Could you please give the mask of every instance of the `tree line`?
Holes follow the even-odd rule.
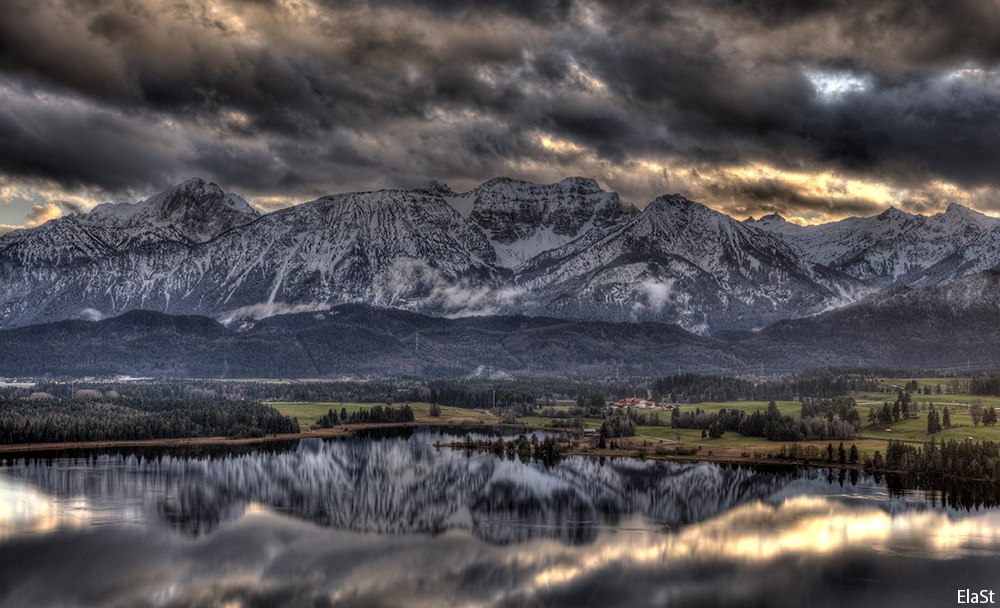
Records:
[[[70,398],[34,400],[14,399],[0,399],[0,444],[47,443],[227,436],[237,438],[260,436],[277,433],[299,433],[298,422],[259,402],[218,399],[172,399],[150,400],[130,398],[119,398],[100,401]]]
[[[975,442],[971,440],[957,441],[953,439],[939,443],[933,438],[928,442],[920,446],[893,440],[889,442],[884,456],[877,450],[872,457],[865,457],[864,463],[867,468],[884,471],[896,471],[928,478],[954,477],[984,480],[1000,484],[1000,446],[995,442],[989,441]]]
[[[332,408],[323,416],[318,419],[314,426],[321,428],[330,428],[338,424],[358,424],[371,423],[375,424],[407,422],[413,422],[415,418],[412,410],[407,404],[400,407],[384,407],[377,405],[370,409],[361,409],[348,414],[346,408],[342,408],[339,414],[335,413]]]
[[[730,431],[749,437],[763,437],[772,441],[835,440],[847,440],[855,438],[861,423],[854,400],[848,397],[826,400],[804,399],[800,416],[796,417],[781,414],[775,401],[771,401],[764,412],[757,410],[749,414],[740,409],[723,409],[716,413],[709,413],[697,408],[692,412],[681,412],[673,410],[670,424],[675,428],[702,429],[704,438],[717,438]]]
[[[969,383],[969,390],[971,394],[979,395],[1000,396],[1000,373],[989,373],[970,378]]]
[[[704,375],[685,373],[660,378],[652,381],[652,390],[655,400],[668,399],[673,402],[722,402],[738,400],[763,401],[793,400],[798,397],[829,398],[845,395],[853,391],[874,391],[878,389],[878,383],[875,377],[859,377],[818,375],[799,376],[788,379],[772,380],[758,383],[733,377]]]

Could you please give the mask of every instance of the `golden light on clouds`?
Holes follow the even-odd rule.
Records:
[[[25,223],[21,225],[12,225],[0,224],[0,233],[4,233],[12,230],[37,227],[53,219],[57,219],[63,215],[60,207],[53,203],[47,203],[40,205],[34,205],[26,217]]]
[[[619,565],[625,569],[666,567],[679,561],[707,562],[732,561],[760,564],[791,556],[825,556],[853,550],[895,554],[911,554],[932,559],[952,559],[1000,542],[1000,513],[988,513],[957,519],[938,511],[907,511],[891,514],[875,506],[848,507],[827,497],[795,497],[775,506],[756,503],[742,506],[714,519],[684,528],[675,534],[652,531],[619,532],[602,536],[593,547],[580,553],[578,560],[557,559],[555,555],[565,550],[552,545],[553,552],[533,551],[534,555],[520,555],[519,560],[534,560],[541,569],[533,581],[538,588],[570,583],[576,578],[589,576],[602,569]]]
[[[913,8],[919,18],[886,18],[877,7],[818,5],[795,11],[795,20],[734,4],[690,3],[657,8],[656,3],[367,3],[308,0],[177,0],[35,3],[19,1],[0,21],[7,49],[0,98],[7,145],[0,161],[0,177],[94,189],[94,198],[79,203],[86,208],[112,197],[133,202],[197,175],[240,195],[302,202],[297,196],[411,187],[432,178],[465,190],[499,175],[549,184],[570,176],[590,177],[640,207],[663,194],[677,193],[739,218],[777,212],[794,221],[813,223],[879,213],[891,204],[911,213],[935,213],[954,201],[984,212],[1000,212],[995,140],[1000,73],[986,43],[998,31],[976,3]],[[0,206],[0,223],[13,227],[36,205],[53,202],[37,198]],[[875,16],[880,27],[861,36],[850,34]]]
[[[83,498],[60,499],[44,493],[29,485],[0,475],[0,541],[25,533],[40,533],[62,528],[80,528],[89,527],[98,514],[91,509],[87,500]]]
[[[82,190],[75,192],[68,191],[55,184],[29,184],[8,182],[0,184],[0,200],[3,206],[30,207],[27,214],[22,216],[24,220],[19,224],[0,224],[0,234],[13,230],[37,227],[50,220],[59,218],[69,212],[86,212],[101,202],[92,194]]]
[[[585,149],[568,140],[560,139],[554,136],[548,135],[540,135],[538,140],[540,144],[544,149],[560,154],[580,154],[586,152]]]

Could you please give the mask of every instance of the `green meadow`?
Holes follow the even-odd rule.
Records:
[[[320,418],[325,415],[332,409],[338,416],[343,408],[349,414],[363,409],[368,410],[376,406],[386,407],[385,403],[352,403],[330,402],[275,402],[270,404],[285,415],[298,418],[300,428],[306,430]],[[496,423],[497,419],[491,415],[474,410],[447,406],[441,406],[441,412],[438,419],[444,421],[459,421],[475,423]],[[406,404],[413,410],[416,421],[431,417],[429,411],[432,404],[419,402]],[[394,404],[393,407],[400,407],[404,404]]]

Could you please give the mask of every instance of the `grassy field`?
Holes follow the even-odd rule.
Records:
[[[551,426],[552,418],[532,417],[523,417],[518,419],[519,423],[528,425]],[[584,418],[584,428],[599,428],[603,421],[602,419],[592,418]]]
[[[379,404],[375,403],[305,402],[276,402],[270,404],[285,415],[298,418],[300,428],[306,430],[314,423],[331,409],[339,415],[342,409],[346,409],[348,414],[363,409],[368,410],[377,405],[385,407],[385,403]],[[489,414],[469,409],[441,406],[441,413],[439,419],[446,422],[459,422],[477,424],[487,424],[496,423],[497,419]],[[414,416],[416,420],[431,418],[429,412],[431,404],[427,403],[410,403],[409,405],[414,412]],[[394,407],[399,407],[403,404],[394,404]]]
[[[976,441],[988,440],[1000,441],[1000,425],[989,427],[983,425],[975,426],[967,404],[938,403],[934,406],[941,415],[945,406],[949,409],[952,428],[944,430],[934,435],[937,440],[964,440],[971,436]],[[861,435],[884,437],[888,439],[899,439],[921,441],[929,441],[930,437],[927,433],[927,402],[919,402],[918,419],[893,422],[883,427],[871,428],[868,424],[867,406],[859,406],[859,411],[862,415],[863,426],[860,432]],[[972,401],[975,397],[966,395],[962,397]],[[984,408],[988,406],[984,398]]]
[[[943,390],[947,390],[950,382],[954,379],[950,378],[916,378],[919,388],[923,389],[929,386],[934,390],[939,383]],[[902,387],[914,380],[914,378],[880,378],[879,381],[884,383]]]
[[[742,409],[749,414],[754,412],[755,410],[766,411],[769,404],[767,401],[730,401],[732,402],[706,403],[702,403],[680,406],[680,412],[685,413],[690,412],[694,412],[696,408],[709,413],[717,413],[722,409]],[[777,406],[782,415],[789,415],[797,418],[801,412],[801,403],[790,401],[776,401]],[[670,412],[659,412],[662,419],[669,419]]]
[[[1000,408],[1000,398],[996,397],[964,394],[955,395],[914,395],[910,398],[921,405],[921,409],[929,409],[928,403],[933,403],[938,409],[946,405],[953,409],[962,408],[966,411],[971,405],[975,404]],[[859,410],[867,414],[867,407],[881,406],[885,402],[892,404],[896,399],[896,394],[880,393],[853,393],[849,396],[856,400]]]
[[[919,418],[873,427],[867,423],[868,407],[878,410],[885,401],[893,402],[896,395],[887,393],[865,395],[854,394],[863,421],[857,439],[844,443],[848,447],[855,443],[861,453],[871,455],[877,450],[884,453],[888,440],[927,442],[931,437],[927,432],[926,411],[933,402],[939,413],[946,405],[950,411],[952,427],[933,435],[938,442],[952,440],[963,441],[970,437],[975,441],[990,440],[1000,442],[1000,424],[994,427],[974,426],[968,409],[971,404],[1000,407],[1000,398],[974,396],[966,394],[956,395],[914,395],[913,399],[919,405]],[[738,448],[753,452],[776,452],[783,443],[754,437],[744,437],[730,431],[718,439],[703,439],[699,429],[676,429],[666,426],[640,426],[633,441],[657,442],[664,441],[698,445],[710,449],[714,446],[721,448]],[[739,408],[749,413],[766,410],[768,402],[735,401],[720,403],[701,403],[681,406],[680,412],[692,412],[698,408],[709,413],[716,413],[723,409]],[[781,400],[777,404],[781,414],[797,417],[801,414],[801,403]],[[521,419],[525,424],[549,425],[550,418],[533,417]],[[586,428],[600,428],[600,419],[585,419]],[[824,449],[830,441],[799,442]],[[924,379],[923,385],[937,385],[938,379]],[[659,412],[661,419],[669,420],[669,412]],[[910,380],[898,380],[900,386]],[[840,441],[832,441],[835,448]]]
[[[895,394],[887,393],[851,394],[857,401],[863,424],[858,439],[847,443],[855,443],[862,453],[873,454],[876,449],[884,452],[887,441],[892,439],[921,442],[928,442],[926,410],[932,402],[939,411],[945,406],[950,407],[952,428],[941,431],[934,436],[937,441],[957,440],[962,442],[970,436],[975,441],[991,440],[1000,442],[1000,425],[990,427],[973,425],[969,410],[971,404],[1000,407],[1000,398],[969,395],[914,395],[913,400],[921,412],[918,419],[891,423],[882,427],[870,427],[867,421],[869,408],[879,409],[884,401],[895,401]],[[680,433],[680,442],[687,444],[761,452],[777,452],[782,442],[770,442],[763,438],[746,437],[730,432],[717,439],[701,439],[701,431],[696,429],[674,429],[667,426],[644,426],[637,428],[637,435],[633,440],[654,443],[662,441],[676,442]],[[306,430],[331,409],[338,415],[343,407],[349,413],[363,409],[369,409],[379,404],[316,402],[288,402],[271,404],[284,414],[297,417],[302,429]],[[716,413],[723,409],[739,408],[749,413],[767,410],[768,401],[734,401],[721,403],[703,403],[680,406],[680,412],[692,412],[698,408],[709,413]],[[497,419],[485,413],[467,409],[442,406],[440,420],[444,422],[479,424],[497,423]],[[780,401],[776,404],[783,415],[798,417],[801,411],[801,404],[793,401]],[[429,418],[430,403],[410,403],[417,420]],[[550,427],[552,419],[535,416],[520,419],[520,423]],[[935,386],[939,381],[944,388],[948,379],[917,379],[919,386]],[[584,422],[585,428],[599,428],[603,420],[588,417]],[[903,385],[911,380],[903,379],[883,379],[888,383]],[[650,410],[646,414],[656,411],[662,420],[669,420],[670,412]],[[803,442],[824,449],[829,441]],[[557,410],[566,410],[569,406],[559,406]]]

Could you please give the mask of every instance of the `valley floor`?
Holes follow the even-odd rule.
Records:
[[[990,406],[1000,405],[1000,399],[967,395],[914,396],[919,418],[883,425],[864,423],[856,439],[843,442],[846,450],[855,444],[861,457],[857,463],[840,463],[836,453],[840,440],[807,441],[785,444],[729,433],[717,439],[702,438],[699,429],[677,429],[667,426],[639,426],[635,437],[614,439],[614,447],[597,448],[597,436],[583,437],[584,430],[555,427],[551,418],[522,418],[517,425],[503,425],[498,418],[484,411],[442,406],[437,416],[430,416],[431,406],[427,403],[409,403],[417,418],[414,422],[393,423],[336,424],[329,428],[312,428],[319,419],[330,412],[348,414],[377,405],[368,403],[294,402],[272,403],[282,414],[298,418],[301,434],[270,434],[265,437],[235,440],[224,437],[0,445],[0,456],[11,457],[18,454],[75,450],[145,447],[181,448],[189,446],[231,446],[310,438],[350,437],[366,431],[410,427],[432,427],[460,429],[467,427],[502,426],[516,434],[532,435],[537,432],[566,432],[578,438],[561,442],[560,453],[564,456],[576,456],[765,465],[785,465],[861,469],[865,458],[880,452],[884,454],[890,439],[921,445],[932,437],[926,433],[926,413],[933,403],[939,411],[947,406],[951,409],[953,426],[933,435],[938,443],[950,440],[997,441],[1000,437],[1000,428],[973,424],[969,412],[970,404]],[[767,407],[765,403],[742,402],[704,403],[685,407],[710,412],[737,407],[749,412]],[[853,394],[865,420],[869,408],[877,409],[891,394]],[[811,459],[783,457],[781,452],[794,446],[812,451]],[[802,406],[798,402],[777,402],[782,414],[795,415]],[[459,449],[472,447],[459,440],[451,443],[445,440],[439,445]],[[602,421],[597,419],[584,419],[584,429],[597,429]],[[835,449],[833,460],[827,458],[829,444]],[[486,443],[474,446],[478,449],[490,449]]]

